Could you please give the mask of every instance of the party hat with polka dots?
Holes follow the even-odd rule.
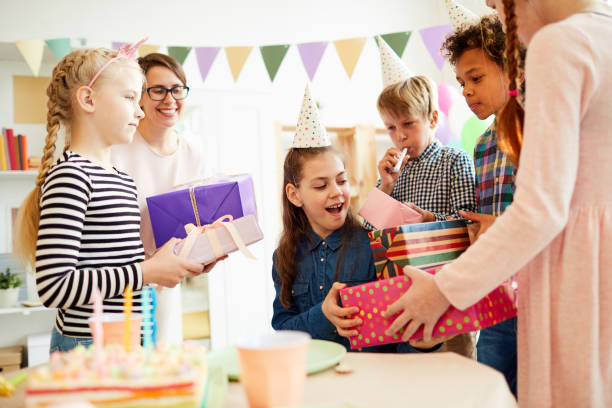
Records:
[[[292,148],[306,148],[330,146],[331,143],[326,131],[325,127],[321,125],[319,118],[319,112],[315,103],[312,97],[309,85],[307,83],[299,118],[293,143]]]
[[[398,56],[380,36],[376,37],[378,43],[380,52],[383,87],[385,88],[389,86],[405,80],[413,76],[414,74],[403,62]]]
[[[445,2],[449,15],[451,25],[454,31],[458,31],[464,29],[469,26],[475,24],[479,22],[479,17],[471,11],[465,7],[454,0],[445,0]]]

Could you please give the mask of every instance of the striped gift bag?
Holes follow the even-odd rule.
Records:
[[[456,258],[468,248],[470,242],[466,224],[464,220],[453,220],[416,224],[404,225],[386,229],[373,231],[369,233],[371,248],[373,252],[376,271],[378,279],[385,279],[402,275],[402,267],[409,265],[423,269],[431,269],[438,268]]]

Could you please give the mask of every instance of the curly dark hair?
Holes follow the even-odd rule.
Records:
[[[467,51],[473,49],[483,49],[496,64],[504,68],[505,35],[500,21],[495,14],[483,16],[478,23],[471,25],[464,29],[456,31],[446,38],[442,46],[441,51],[444,56],[449,59],[450,63],[455,66],[459,58]]]

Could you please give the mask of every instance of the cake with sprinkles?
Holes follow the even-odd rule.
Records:
[[[206,348],[196,343],[185,342],[181,345],[163,346],[150,350],[140,347],[128,353],[119,345],[106,346],[101,353],[96,353],[94,345],[88,348],[80,346],[66,353],[55,352],[51,354],[49,363],[35,369],[29,374],[26,392],[26,407],[44,407],[60,403],[86,401],[97,407],[113,408],[156,407],[181,408],[200,407],[207,378]]]

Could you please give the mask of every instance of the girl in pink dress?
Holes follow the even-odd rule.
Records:
[[[506,124],[504,137],[519,163],[514,201],[486,232],[456,261],[446,266],[434,277],[415,268],[405,267],[405,273],[413,279],[413,285],[387,312],[400,313],[391,327],[391,333],[408,324],[403,337],[407,339],[423,324],[426,340],[431,334],[434,325],[450,304],[464,310],[519,270],[518,391],[520,405],[528,407],[612,407],[612,187],[612,136],[610,132],[612,121],[612,48],[612,9],[602,1],[573,0],[490,0],[486,3],[498,11],[507,31],[511,96],[516,96],[516,60],[512,53],[519,39],[529,46],[526,67],[527,94],[522,147],[519,127],[514,121],[520,110],[513,97],[498,119],[500,125]]]

